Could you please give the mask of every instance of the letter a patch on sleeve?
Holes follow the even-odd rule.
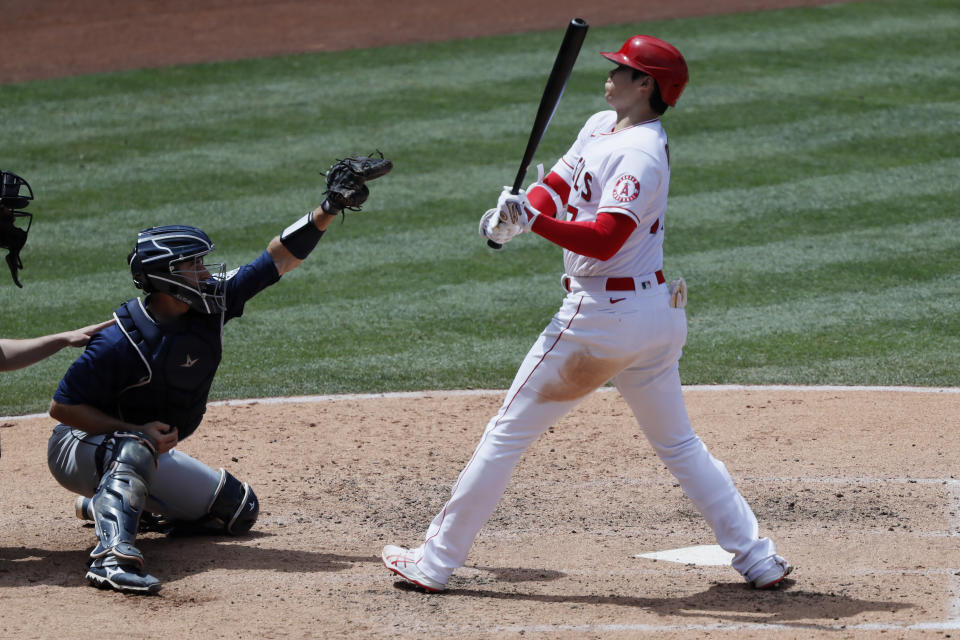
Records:
[[[629,174],[623,174],[618,177],[613,190],[613,197],[620,202],[629,202],[635,200],[639,194],[640,185],[638,179]]]

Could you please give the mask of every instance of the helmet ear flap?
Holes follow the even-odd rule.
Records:
[[[141,259],[135,248],[128,256],[128,263],[129,263],[134,284],[138,288],[148,292],[146,275],[143,268]]]

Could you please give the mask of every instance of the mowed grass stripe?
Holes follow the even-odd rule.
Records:
[[[892,135],[905,141],[900,150],[908,151],[913,147],[927,148],[910,142],[911,136],[930,135],[956,140],[960,134],[960,101],[892,107],[866,108],[851,114],[818,113],[780,123],[757,126],[742,125],[732,128],[694,133],[684,136],[682,148],[674,144],[672,158],[674,171],[678,173],[688,167],[706,167],[726,164],[732,161],[786,161],[790,154],[816,154],[846,147],[855,150],[858,145],[876,140],[886,140]]]
[[[960,15],[953,0],[914,3],[899,1],[865,2],[836,4],[802,10],[787,9],[781,12],[781,20],[776,20],[773,12],[738,14],[717,17],[708,21],[680,21],[669,24],[685,37],[696,37],[690,44],[692,53],[684,55],[691,63],[706,62],[706,56],[752,54],[815,49],[825,42],[858,42],[866,39],[903,41],[913,39],[923,43],[930,34],[946,34],[960,27]]]
[[[721,221],[701,224],[695,227],[687,226],[687,232],[673,231],[682,225],[674,224],[667,239],[668,255],[666,259],[668,264],[685,264],[687,255],[695,259],[700,252],[729,250],[741,247],[749,248],[768,243],[795,242],[817,243],[820,236],[828,236],[859,230],[879,229],[885,227],[897,228],[904,223],[904,214],[908,212],[914,223],[944,219],[947,214],[944,209],[944,200],[960,199],[960,184],[956,188],[939,191],[925,196],[911,194],[906,212],[903,196],[898,195],[872,200],[868,203],[853,202],[846,205],[793,210],[783,215],[769,215],[760,223],[750,219],[732,223]]]
[[[948,386],[955,384],[957,373],[955,355],[960,347],[956,324],[942,319],[935,321],[919,318],[904,319],[898,317],[857,323],[855,330],[844,324],[830,324],[823,328],[812,327],[806,331],[754,336],[747,334],[722,340],[711,340],[709,336],[697,336],[688,343],[681,365],[681,373],[687,384],[711,384],[729,380],[744,384],[776,384],[780,383],[927,386]],[[911,342],[911,349],[894,358],[882,356],[891,346]],[[936,339],[930,340],[931,328],[941,333]]]
[[[673,197],[667,214],[671,229],[681,235],[697,235],[696,230],[706,226],[729,225],[745,222],[761,223],[759,219],[787,214],[801,219],[809,212],[840,207],[858,207],[893,199],[907,203],[914,199],[946,193],[956,196],[954,178],[960,174],[960,157],[875,171],[828,175],[751,188],[737,188]],[[350,234],[369,234],[365,241],[380,248],[394,247],[395,252],[377,251],[381,261],[404,260],[423,242],[438,241],[438,251],[460,252],[466,224],[473,222],[479,212],[471,208],[473,201],[495,197],[494,189],[487,186],[502,177],[503,166],[475,165],[469,182],[462,179],[463,169],[457,165],[432,174],[440,184],[464,183],[463,209],[412,221],[404,212],[422,210],[436,195],[422,189],[422,177],[399,169],[380,184],[367,209],[378,207],[381,211],[358,214],[376,218],[375,225],[351,219]],[[65,237],[73,237],[68,248],[82,254],[93,248],[112,244],[125,247],[130,243],[129,226],[140,226],[151,220],[189,217],[212,233],[249,225],[262,226],[265,219],[280,219],[299,202],[309,203],[314,194],[300,187],[293,195],[281,193],[190,204],[188,212],[173,204],[153,209],[109,212],[84,220],[43,220],[50,232],[31,238],[29,250],[41,254],[64,243]],[[323,246],[324,251],[353,253],[357,246],[329,243]],[[393,233],[382,233],[382,227],[404,227]],[[416,238],[419,228],[429,227],[429,233]],[[279,199],[285,206],[275,205]]]
[[[707,286],[731,278],[749,278],[758,274],[785,275],[847,263],[862,264],[880,258],[887,260],[895,259],[908,262],[923,261],[925,253],[947,252],[960,246],[960,219],[952,217],[922,222],[905,222],[900,224],[812,236],[799,236],[788,241],[773,242],[677,256],[676,263],[682,264],[685,272],[690,273]],[[724,265],[722,271],[717,271],[717,265]]]
[[[793,181],[750,188],[733,188],[672,197],[667,214],[672,225],[694,229],[701,223],[732,223],[749,220],[762,224],[762,219],[779,214],[795,214],[802,211],[854,205],[869,206],[871,202],[900,197],[904,200],[904,219],[909,220],[909,198],[937,194],[952,190],[956,186],[955,178],[960,170],[960,156],[936,161],[870,171],[860,171],[807,178],[799,176]]]

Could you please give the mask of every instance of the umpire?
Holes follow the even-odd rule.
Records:
[[[78,494],[77,516],[94,520],[97,539],[86,578],[95,587],[142,594],[158,592],[160,581],[145,572],[144,557],[134,544],[138,532],[159,520],[166,531],[205,531],[238,535],[249,531],[256,521],[260,507],[253,489],[225,470],[217,471],[173,447],[196,430],[205,412],[208,393],[221,358],[223,324],[243,314],[245,302],[295,268],[310,254],[335,216],[345,208],[358,209],[369,194],[364,181],[384,175],[393,167],[388,159],[361,157],[338,162],[327,175],[327,196],[322,204],[274,237],[259,258],[227,274],[225,266],[204,261],[215,249],[208,235],[196,227],[179,225],[155,227],[140,232],[128,259],[134,284],[147,295],[127,301],[113,312],[117,323],[97,334],[61,380],[50,405],[50,415],[58,422],[48,442],[48,466],[59,484]]]
[[[34,198],[32,189],[27,181],[11,171],[0,170],[0,248],[8,251],[6,259],[15,284],[22,288],[16,272],[23,267],[19,254],[25,244],[33,215],[23,210]],[[0,371],[10,371],[23,368],[36,363],[56,353],[67,346],[80,347],[87,344],[91,335],[114,323],[112,320],[70,331],[24,339],[0,339]],[[16,225],[17,219],[28,219],[26,230]]]

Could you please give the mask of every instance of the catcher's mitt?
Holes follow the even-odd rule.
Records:
[[[347,210],[358,211],[369,196],[369,189],[364,182],[378,178],[388,173],[393,167],[392,162],[386,158],[378,151],[376,155],[366,156],[354,156],[339,160],[324,174],[326,181],[326,190],[324,194],[332,208],[341,211]]]

